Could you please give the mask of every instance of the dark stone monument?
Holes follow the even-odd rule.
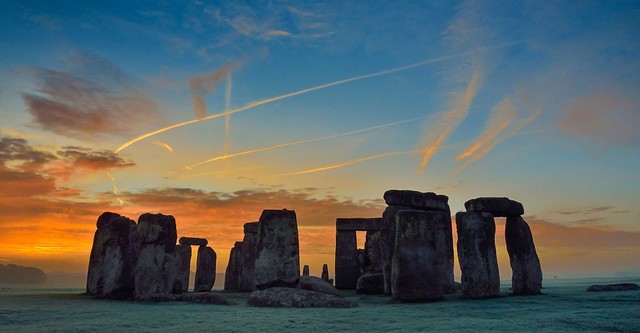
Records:
[[[360,260],[357,245],[356,231],[379,231],[381,227],[381,218],[338,218],[336,221],[336,245],[335,268],[335,286],[339,289],[355,289],[363,267],[364,255]]]
[[[522,204],[518,202],[505,197],[479,197],[481,198],[472,199],[465,202],[465,207],[468,212],[486,212],[490,213],[495,217],[500,217],[519,216],[524,214],[524,209]]]
[[[190,267],[190,263],[192,254],[192,250],[190,245],[176,245],[177,266],[176,279],[180,284],[179,292],[184,292],[188,291],[189,285]]]
[[[240,264],[238,268],[238,274],[239,278],[238,283],[238,290],[243,291],[251,291],[255,289],[254,277],[254,273],[256,254],[257,237],[259,226],[259,222],[244,223],[244,235],[242,248],[239,255],[239,260]]]
[[[321,276],[321,279],[327,282],[329,282],[329,281],[328,264],[323,264]]]
[[[381,273],[368,273],[361,276],[358,280],[356,288],[356,292],[360,294],[384,294],[384,275]]]
[[[206,246],[209,244],[208,243],[207,239],[202,238],[186,237],[180,237],[179,242],[180,245],[185,245],[202,246]]]
[[[137,265],[135,268],[135,296],[139,299],[143,299],[166,296],[172,293],[177,271],[177,257],[175,251],[177,238],[175,217],[168,215],[144,213],[138,218],[137,232],[138,240],[140,245]]]
[[[298,229],[295,211],[283,209],[285,210],[264,210],[260,218],[256,249],[256,256],[254,277],[255,279],[255,287],[258,289],[264,289],[272,287],[296,287],[300,276],[299,250]]]
[[[543,277],[540,262],[535,247],[531,231],[527,223],[519,216],[508,216],[506,220],[505,233],[506,244],[512,270],[512,290],[514,295],[533,295],[541,293],[542,283]]]
[[[309,265],[304,265],[303,267],[303,271],[302,275],[305,276],[309,276]]]
[[[201,246],[198,248],[197,265],[195,276],[195,291],[200,292],[211,291],[212,288],[215,282],[216,274],[216,259],[217,257],[215,252],[210,246]]]
[[[229,261],[226,269],[225,274],[224,290],[239,290],[239,281],[240,279],[239,272],[242,266],[241,257],[243,242],[235,242],[234,247],[230,251]]]

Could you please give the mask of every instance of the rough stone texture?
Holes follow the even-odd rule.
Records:
[[[318,292],[307,290],[289,288],[275,287],[264,290],[260,290],[252,292],[247,302],[250,306],[265,307],[318,307],[341,308],[347,308],[356,307],[357,303],[352,302],[338,296]]]
[[[541,294],[543,276],[539,259],[535,247],[532,234],[529,225],[519,215],[506,218],[505,235],[506,244],[512,270],[512,291],[514,295],[520,295]]]
[[[339,289],[355,289],[360,272],[358,261],[357,240],[355,231],[336,231],[336,238],[335,271],[335,286]]]
[[[254,276],[256,253],[258,222],[253,223],[248,223],[244,225],[244,230],[245,232],[243,240],[243,245],[239,257],[240,266],[238,269],[238,274],[239,278],[238,283],[238,290],[243,291],[251,291],[255,289]],[[251,232],[255,230],[257,232]]]
[[[380,230],[382,225],[381,224],[381,218],[336,218],[336,231],[359,231]]]
[[[200,246],[204,246],[208,245],[208,243],[207,239],[202,238],[186,237],[180,237],[179,242],[180,245],[185,245]]]
[[[356,288],[356,292],[360,294],[384,294],[384,274],[380,273],[368,273],[370,274],[365,274],[361,276],[358,280]]]
[[[618,284],[596,285],[592,285],[585,290],[589,292],[610,291],[622,291],[639,290],[640,286],[634,283],[620,283]]]
[[[187,245],[176,245],[177,266],[176,279],[180,284],[179,292],[184,292],[188,291],[189,286],[190,268],[190,264],[191,260],[192,252],[191,246]]]
[[[524,214],[524,209],[522,204],[518,202],[505,197],[479,197],[481,198],[472,199],[466,202],[465,203],[465,207],[468,212],[486,212],[490,213],[495,217],[500,217],[519,216]]]
[[[305,276],[309,276],[309,265],[304,265],[303,267],[303,271],[302,275]]]
[[[177,236],[176,229],[176,223],[174,217],[169,215],[144,213],[138,218],[137,234],[140,245],[138,260],[135,270],[135,296],[139,299],[150,299],[156,297],[163,297],[172,293],[177,271],[177,257],[175,252]]]
[[[200,246],[198,249],[197,263],[196,264],[197,267],[195,275],[195,292],[201,292],[210,291],[215,283],[216,273],[216,260],[217,256],[214,250],[208,246]]]
[[[242,265],[242,252],[243,242],[235,242],[234,247],[230,251],[229,261],[225,273],[224,290],[238,290],[239,288],[240,275],[239,275]]]
[[[327,282],[329,282],[329,281],[328,264],[323,264],[321,276],[321,279]]]
[[[95,233],[89,263],[86,288],[86,293],[111,298],[127,298],[133,296],[135,284],[134,272],[137,260],[138,245],[137,238],[137,227],[134,221],[115,213],[105,212],[98,219],[96,224],[98,228]]]
[[[380,236],[380,254],[382,261],[382,268],[384,276],[384,285],[385,295],[391,295],[391,279],[392,261],[395,244],[395,232],[396,224],[395,217],[398,212],[402,210],[411,210],[411,207],[397,206],[390,206],[385,209],[382,216],[382,221],[383,227]]]
[[[447,218],[444,227],[445,227],[446,239],[445,257],[447,266],[447,278],[445,282],[445,293],[451,293],[455,292],[454,269],[454,250],[453,235],[451,215],[450,210],[447,210]]]
[[[283,209],[285,210],[265,210],[261,215],[259,222],[259,230],[257,239],[254,277],[256,289],[262,289],[281,286],[286,287],[294,287],[297,283],[300,276],[299,250],[298,229],[295,211]]]
[[[364,268],[364,273],[382,273],[382,268],[383,264],[382,260],[380,247],[381,245],[381,231],[367,231],[366,235],[365,246],[364,250],[366,259],[365,262],[367,263]]]
[[[457,247],[458,257],[461,269],[462,293],[463,297],[472,298],[482,298],[499,296],[500,281],[495,244],[495,224],[493,216],[489,213],[471,212],[460,212],[456,214],[456,221],[458,238]]]
[[[418,210],[433,211],[449,211],[448,201],[448,197],[444,195],[440,195],[430,192],[421,192],[410,190],[389,190],[384,193],[384,200],[388,206],[402,206]]]
[[[304,276],[304,275],[300,277],[297,288],[299,289],[310,290],[318,292],[340,296],[340,292],[332,285],[325,281],[320,278],[312,276]]]
[[[229,304],[225,297],[221,293],[215,292],[191,292],[180,295],[176,295],[175,298],[176,301],[195,303],[200,303],[220,305],[225,305]]]
[[[392,267],[391,286],[393,299],[409,301],[426,300],[435,300],[441,298],[446,289],[449,277],[447,255],[447,236],[446,225],[449,218],[447,211],[428,211],[407,210],[396,213],[396,239]]]

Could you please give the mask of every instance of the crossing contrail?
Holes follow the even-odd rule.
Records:
[[[231,103],[232,83],[232,79],[231,72],[228,72],[226,78],[225,101],[225,109],[228,110],[231,108]],[[228,152],[229,144],[230,120],[230,115],[226,115],[225,118],[224,146],[224,152],[225,156]]]
[[[391,152],[387,152],[379,154],[367,156],[340,163],[327,166],[310,169],[301,171],[282,174],[283,175],[298,175],[318,172],[330,170],[352,165],[366,161],[385,157],[406,154],[417,153],[422,151],[422,149],[416,149],[412,150],[400,151]]]

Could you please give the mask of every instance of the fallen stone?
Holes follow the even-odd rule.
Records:
[[[192,252],[191,246],[187,245],[176,245],[177,267],[176,278],[180,283],[180,292],[184,292],[188,291],[189,284],[190,268],[190,264],[191,260]]]
[[[259,228],[256,247],[256,255],[254,276],[256,289],[264,289],[272,287],[296,287],[300,274],[298,230],[295,211],[283,209],[285,210],[264,210],[259,221]]]
[[[347,308],[356,307],[358,303],[355,303],[338,296],[317,292],[308,290],[288,288],[278,287],[271,288],[252,292],[247,301],[248,305],[259,307],[317,307],[340,308]]]
[[[138,255],[137,227],[134,221],[115,213],[105,212],[98,219],[96,224],[98,228],[95,232],[90,257],[87,277],[86,292],[92,295],[98,295],[109,298],[129,298],[133,296],[135,285],[135,277],[134,272]]]
[[[482,298],[499,296],[500,282],[495,244],[495,224],[493,216],[489,213],[469,212],[460,212],[456,214],[456,221],[458,238],[457,246],[458,257],[461,269],[462,293],[463,297],[470,298]]]
[[[304,265],[303,267],[303,271],[302,275],[305,276],[309,276],[309,265]]]
[[[164,298],[172,293],[177,274],[177,257],[175,252],[177,236],[175,220],[173,216],[160,214],[153,214],[147,213],[141,215],[138,220],[137,231],[138,238],[140,245],[138,260],[135,269],[135,298],[141,299]]]
[[[197,262],[196,265],[197,267],[195,275],[195,286],[194,290],[197,292],[203,292],[210,291],[215,283],[216,275],[216,259],[217,257],[215,251],[211,247],[205,246],[200,246],[198,250]]]
[[[392,267],[391,286],[393,299],[409,301],[436,300],[442,298],[449,281],[447,253],[447,239],[446,224],[449,218],[447,211],[432,211],[404,210],[398,212],[396,216],[396,239]]]
[[[235,242],[234,247],[230,251],[229,261],[225,271],[224,290],[238,290],[239,288],[240,275],[239,275],[241,268],[242,264],[241,262],[242,242]]]
[[[365,274],[361,276],[358,280],[356,288],[356,292],[360,294],[384,294],[384,274],[380,273],[368,273],[370,274]]]
[[[309,290],[333,295],[340,296],[340,292],[332,285],[325,281],[320,278],[312,276],[305,276],[301,276],[297,287],[298,289]]]
[[[506,218],[505,235],[506,245],[510,260],[510,264],[512,269],[512,291],[514,295],[533,295],[541,293],[542,283],[543,277],[540,262],[538,257],[529,225],[519,216],[512,216]]]
[[[592,285],[585,290],[589,292],[612,291],[622,291],[639,290],[640,288],[639,284],[631,283],[618,283],[618,284],[596,285]]]
[[[384,200],[388,206],[401,206],[408,207],[413,209],[431,211],[449,211],[448,197],[444,195],[440,195],[430,192],[421,192],[410,190],[389,190],[384,193]]]
[[[179,242],[180,245],[204,246],[208,246],[208,242],[207,239],[202,238],[186,237],[180,237]]]
[[[472,199],[466,202],[465,203],[465,207],[468,212],[485,212],[490,213],[495,217],[500,217],[519,216],[524,214],[524,209],[522,204],[518,202],[505,197],[479,197],[481,198]]]

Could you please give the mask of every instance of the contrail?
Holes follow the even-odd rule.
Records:
[[[389,152],[367,156],[344,162],[332,165],[311,169],[295,172],[282,174],[283,176],[288,175],[298,175],[330,170],[343,167],[348,166],[366,161],[380,158],[384,157],[391,156],[406,154],[416,153],[421,151],[421,149],[416,149],[412,150],[391,152]]]
[[[205,96],[215,90],[218,82],[226,77],[234,68],[239,66],[240,62],[231,62],[233,63],[226,64],[218,70],[208,73],[192,76],[189,80],[189,84],[190,92],[196,117],[200,119],[206,117],[207,113],[207,108],[205,100]]]
[[[230,70],[227,74],[226,78],[225,101],[225,110],[229,110],[231,107],[232,80],[232,79]],[[228,152],[229,144],[230,120],[230,115],[226,115],[225,118],[224,146],[224,152],[225,156]]]
[[[315,142],[327,140],[361,133],[378,129],[402,124],[411,122],[432,116],[431,114],[427,116],[424,116],[388,123],[366,128],[338,134],[321,137],[302,140],[294,141],[286,143],[264,147],[253,149],[231,154],[226,154],[219,156],[188,166],[189,169],[199,166],[203,164],[216,161],[249,154],[271,150],[291,146]]]
[[[207,120],[213,119],[233,114],[240,112],[280,100],[315,91],[360,80],[391,74],[416,68],[430,64],[477,53],[479,51],[504,47],[513,45],[517,43],[510,43],[495,47],[489,47],[477,49],[472,51],[458,54],[438,57],[425,60],[408,65],[385,70],[373,73],[358,76],[337,81],[274,97],[251,103],[242,107],[236,109],[228,110],[222,113],[207,116],[199,119],[195,119],[172,125],[141,135],[132,139],[118,147],[114,152],[118,153],[132,144],[144,139],[173,129]]]
[[[171,154],[175,153],[173,148],[171,146],[164,142],[158,141],[152,141],[151,143],[158,146],[163,148],[170,152]]]
[[[108,176],[112,183],[113,191],[112,191],[118,201],[120,205],[120,206],[124,205],[124,201],[118,197],[118,193],[119,191],[117,187],[115,177],[108,171],[106,171],[107,176]]]

